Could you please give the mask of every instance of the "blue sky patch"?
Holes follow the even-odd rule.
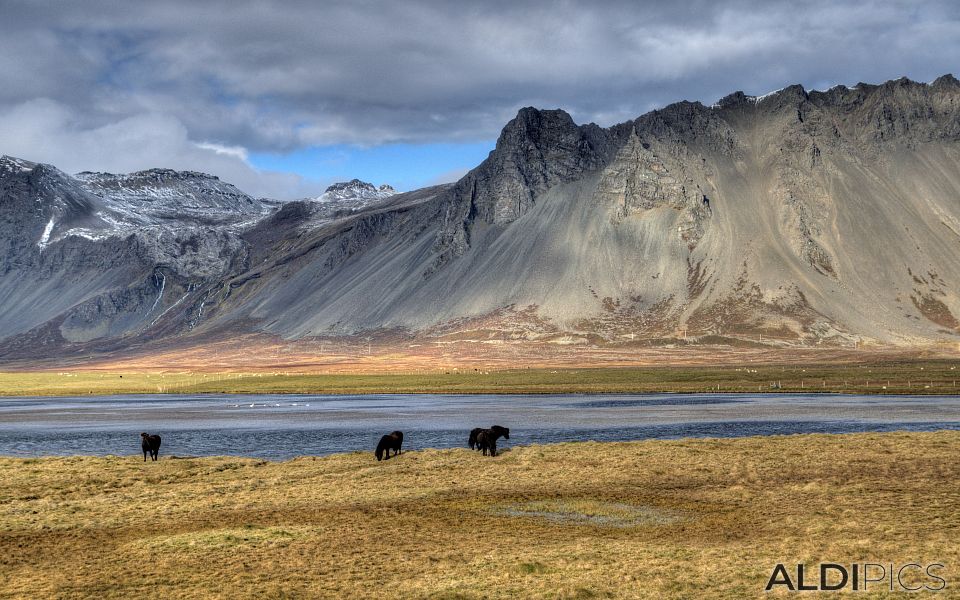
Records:
[[[264,153],[250,153],[249,162],[258,169],[272,171],[296,173],[308,179],[332,183],[356,178],[378,185],[386,183],[392,185],[399,191],[407,191],[435,184],[454,181],[484,160],[495,145],[494,140],[470,143],[401,144],[366,147],[343,145],[313,147],[284,154]]]

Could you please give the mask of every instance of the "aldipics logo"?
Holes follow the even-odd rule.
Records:
[[[774,568],[764,591],[784,590],[795,591],[904,591],[917,592],[924,591],[937,592],[946,588],[947,582],[941,575],[945,565],[938,563],[923,564],[913,563],[898,565],[894,563],[869,563],[845,565],[834,563],[821,563],[818,570],[810,573],[803,564],[799,564],[792,570],[779,562]]]

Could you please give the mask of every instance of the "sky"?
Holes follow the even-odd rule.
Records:
[[[504,124],[523,106],[566,109],[577,122],[608,126],[683,99],[710,103],[735,90],[757,95],[798,82],[808,89],[825,89],[835,84],[877,83],[903,76],[923,82],[957,70],[960,53],[960,3],[953,1],[657,1],[484,1],[406,0],[402,2],[237,0],[88,0],[68,3],[51,0],[0,0],[0,153],[53,164],[64,170],[123,172],[162,167],[210,172],[254,195],[285,199],[319,195],[329,183],[357,178],[406,190],[455,180],[486,158]]]

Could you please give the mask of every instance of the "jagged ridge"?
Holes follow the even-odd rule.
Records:
[[[682,101],[611,128],[576,124],[564,111],[524,108],[506,125],[488,159],[455,184],[378,198],[371,204],[317,215],[316,202],[288,203],[278,213],[211,177],[154,170],[126,176],[83,174],[77,181],[47,166],[6,159],[0,162],[0,194],[7,219],[0,239],[8,252],[0,292],[14,309],[0,327],[8,345],[45,336],[56,350],[67,342],[120,345],[154,337],[202,335],[212,330],[263,331],[293,337],[398,327],[420,332],[456,327],[513,329],[517,335],[562,339],[616,340],[677,335],[762,335],[789,343],[844,343],[856,339],[908,345],[957,338],[960,271],[955,250],[960,234],[960,83],[950,75],[926,85],[903,79],[813,92],[794,85],[758,98],[735,92],[711,106]],[[206,219],[187,236],[153,222],[123,236],[89,234],[116,230],[116,203],[164,204],[168,198],[189,208],[242,216],[227,220]],[[25,318],[39,289],[62,296],[37,318]],[[386,191],[354,180],[341,189]],[[29,298],[13,288],[34,290]]]

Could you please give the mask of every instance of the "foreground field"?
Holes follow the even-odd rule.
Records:
[[[0,595],[7,597],[223,597],[448,598],[759,597],[775,563],[943,562],[948,595],[960,581],[960,462],[960,432],[941,432],[573,444],[517,447],[492,460],[464,450],[414,451],[378,464],[369,453],[298,459],[283,463],[231,458],[140,461],[140,457],[0,459]]]
[[[393,373],[207,372],[131,371],[122,372],[97,370],[12,372],[0,373],[0,396],[47,396],[137,393],[305,393],[328,394],[371,393],[508,393],[707,392],[832,392],[866,394],[960,394],[960,360],[922,360],[916,359],[822,364],[759,364],[712,366],[666,366],[598,368],[514,369],[494,370],[454,368],[438,372]]]

